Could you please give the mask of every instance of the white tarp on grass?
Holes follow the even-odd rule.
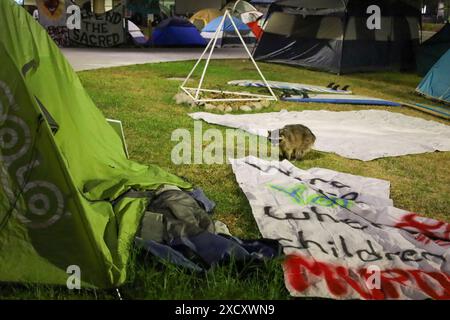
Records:
[[[450,225],[393,207],[393,203],[389,196],[389,182],[382,180],[341,173],[327,169],[315,168],[306,171],[297,168],[287,161],[280,162],[276,161],[271,162],[252,157],[230,161],[237,180],[248,200],[260,231],[263,237],[278,240],[283,247],[286,255],[284,265],[285,283],[292,296],[325,297],[339,299],[450,299]]]
[[[403,115],[403,114],[379,110],[348,111],[336,112],[320,110],[316,111],[289,112],[285,111],[270,113],[235,115],[221,115],[201,112],[190,114],[193,119],[206,121],[206,122],[244,130],[251,133],[267,137],[268,131],[279,129],[288,124],[301,124],[309,127],[316,136],[315,150],[334,153],[347,158],[368,161],[379,158],[439,151],[450,151],[450,127],[440,123]]]

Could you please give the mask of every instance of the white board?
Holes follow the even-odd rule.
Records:
[[[349,95],[353,92],[338,89],[336,90],[323,86],[319,86],[299,83],[295,83],[274,81],[267,81],[272,89],[288,90],[292,90],[312,92],[318,93],[339,94]],[[234,80],[227,83],[231,85],[249,87],[265,87],[264,83],[258,80]]]
[[[340,104],[368,105],[391,106],[401,106],[401,104],[399,103],[383,99],[357,95],[330,94],[309,94],[306,96],[298,96],[296,95],[284,97],[281,98],[282,100],[291,102],[308,103],[317,103]]]

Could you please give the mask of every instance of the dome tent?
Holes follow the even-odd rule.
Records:
[[[120,137],[95,105],[83,87],[78,77],[59,49],[46,32],[26,11],[11,0],[1,0],[0,5],[0,94],[2,139],[9,142],[0,144],[0,263],[0,281],[15,283],[39,283],[55,285],[66,285],[68,266],[80,267],[82,287],[114,288],[120,286],[126,279],[127,265],[130,260],[130,246],[148,202],[146,198],[131,198],[125,194],[133,188],[137,190],[154,190],[164,184],[177,185],[183,188],[190,188],[189,184],[153,165],[146,166],[127,159]],[[28,169],[24,175],[19,174],[24,168]]]
[[[220,47],[231,46],[240,46],[241,42],[229,17],[226,18],[222,27],[219,31],[219,35],[218,40],[216,46]],[[248,26],[236,17],[232,17],[233,21],[246,44],[254,44],[256,41],[256,39],[249,26]],[[203,29],[201,34],[203,38],[209,41],[214,37],[216,31],[219,27],[224,17],[222,16],[217,18],[212,21]]]
[[[413,68],[415,64],[414,49],[419,42],[420,5],[419,1],[413,0],[295,0],[282,0],[274,2],[270,7],[263,35],[254,53],[254,57],[259,60],[288,64],[339,73],[379,70],[404,69]],[[372,5],[378,5],[381,10],[381,29],[368,29],[367,24],[368,15],[366,10]]]
[[[233,11],[238,13],[241,14],[246,12],[257,11],[257,10],[253,5],[246,1],[242,0],[238,0],[227,3],[224,7],[222,11],[229,10],[232,15]]]
[[[421,94],[432,99],[442,102],[446,103],[450,103],[450,48],[438,61],[429,71],[418,86],[417,91]]]
[[[198,30],[202,30],[206,25],[216,18],[221,16],[222,14],[219,10],[209,8],[211,9],[205,9],[201,10],[196,13],[190,18],[190,22],[196,26]]]
[[[422,43],[419,47],[417,51],[417,70],[419,75],[424,76],[433,66],[450,48],[450,23],[446,23],[439,31],[426,41]]]
[[[257,21],[261,17],[263,16],[263,13],[259,12],[255,7],[248,2],[243,0],[236,0],[238,1],[233,1],[226,4],[222,10],[222,12],[229,11],[231,15],[238,18],[246,24]]]
[[[161,22],[154,30],[152,36],[152,41],[155,46],[204,46],[208,43],[204,40],[195,26],[185,18],[175,17],[171,17]]]

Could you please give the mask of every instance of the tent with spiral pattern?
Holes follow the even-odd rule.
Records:
[[[0,282],[21,283],[37,283],[66,285],[69,271],[75,266],[81,271],[81,283],[85,286],[104,288],[117,287],[125,281],[130,247],[148,200],[123,196],[130,189],[140,191],[153,190],[164,184],[176,185],[182,188],[190,188],[189,184],[153,165],[142,165],[129,160],[124,151],[120,137],[109,124],[85,91],[78,77],[44,29],[22,8],[12,0],[1,0],[0,5],[0,270]]]

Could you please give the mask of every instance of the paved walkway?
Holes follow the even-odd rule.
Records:
[[[147,49],[125,48],[106,49],[88,48],[63,48],[62,51],[76,71],[131,65],[138,64],[153,63],[174,61],[197,60],[204,49],[198,48],[151,48]],[[247,57],[243,48],[218,48],[214,50],[213,58],[218,59],[241,59]]]
[[[88,48],[63,48],[62,51],[76,71],[131,65],[139,64],[178,61],[195,60],[199,57],[203,50],[202,48],[116,48],[110,49]],[[237,59],[248,58],[243,48],[216,48],[213,55],[213,59]],[[423,32],[423,42],[431,37],[435,32]]]

